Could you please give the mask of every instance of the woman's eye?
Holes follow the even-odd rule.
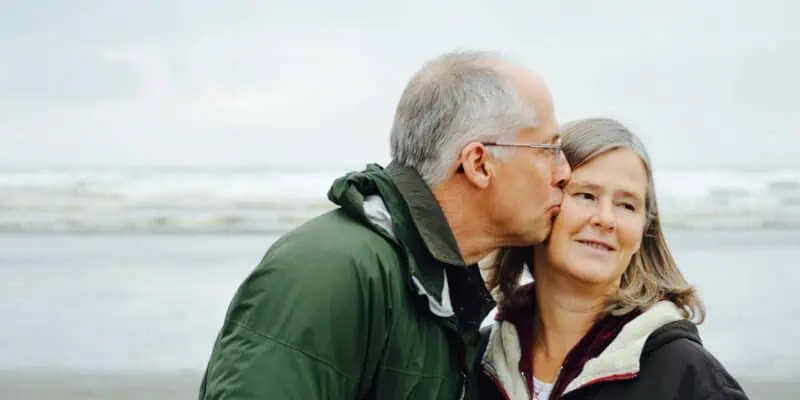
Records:
[[[589,193],[583,192],[579,192],[574,195],[577,199],[593,200],[595,199],[595,196]]]
[[[624,208],[630,211],[636,211],[636,207],[633,204],[629,203],[620,203],[619,205]]]

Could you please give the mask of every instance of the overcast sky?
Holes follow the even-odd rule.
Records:
[[[645,140],[657,164],[665,167],[799,165],[800,143],[800,4],[777,0],[743,1],[535,1],[409,0],[399,3],[359,0],[336,1],[86,0],[0,0],[0,166],[85,165],[355,165],[388,159],[388,132],[396,101],[408,77],[429,57],[456,48],[500,49],[545,76],[554,95],[560,121],[591,115],[611,115],[631,125]]]

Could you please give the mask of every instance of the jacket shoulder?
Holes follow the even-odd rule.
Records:
[[[395,246],[394,242],[385,235],[378,232],[376,228],[369,226],[367,222],[358,220],[349,215],[343,209],[335,209],[318,216],[302,224],[283,235],[276,241],[272,248],[283,247],[290,245],[306,246],[313,244],[329,243],[331,247],[343,248],[348,251],[372,249],[383,254],[394,252]],[[307,250],[305,247],[300,250]]]
[[[652,352],[642,360],[640,376],[656,372],[661,378],[663,382],[673,382],[679,393],[678,398],[697,399],[713,399],[717,398],[734,399],[746,399],[743,390],[737,381],[722,364],[717,358],[698,342],[687,338],[682,338],[667,343]],[[724,393],[725,397],[715,397]]]
[[[288,232],[276,240],[270,247],[256,268],[256,273],[262,269],[289,269],[286,273],[303,275],[311,272],[314,276],[337,275],[345,270],[359,269],[368,274],[373,273],[378,268],[393,269],[402,262],[401,251],[395,243],[372,228],[359,221],[353,219],[341,210],[333,210],[309,221]]]
[[[274,242],[255,268],[239,287],[228,317],[249,324],[257,325],[259,319],[272,315],[275,307],[288,307],[313,314],[320,304],[334,308],[338,305],[352,307],[354,302],[375,302],[384,298],[386,293],[401,282],[401,261],[400,254],[393,244],[376,232],[335,210],[310,221],[289,232]],[[253,306],[267,307],[271,310],[255,310]],[[246,308],[235,309],[236,304],[247,304]],[[357,295],[364,290],[369,296]]]

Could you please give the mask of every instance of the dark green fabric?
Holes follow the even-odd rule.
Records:
[[[456,310],[457,315],[439,318],[430,311],[428,297],[419,295],[414,276],[437,302],[441,302],[445,271],[449,268],[467,268],[458,251],[455,240],[433,195],[415,171],[392,163],[385,169],[373,163],[363,171],[350,173],[336,180],[327,195],[339,208],[313,219],[283,236],[273,244],[259,264],[239,287],[232,300],[212,351],[200,389],[199,399],[458,399],[462,392],[465,374],[470,374],[478,344],[477,325],[470,319],[460,318],[461,314],[486,315],[494,303],[483,285],[476,283],[477,267],[469,267],[471,279],[455,282],[448,277],[450,290],[470,291],[481,300],[475,310]],[[363,207],[365,196],[380,194],[392,216],[392,233],[372,224],[365,215]]]

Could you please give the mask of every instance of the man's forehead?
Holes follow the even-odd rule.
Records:
[[[545,143],[553,144],[559,142],[561,139],[561,132],[557,123],[553,119],[549,119],[546,121],[541,121],[545,123],[543,123],[538,126],[535,133],[535,138],[538,142]]]
[[[561,141],[561,136],[559,130],[544,130],[540,128],[532,128],[523,129],[518,136],[518,140],[527,143],[550,144],[555,144]]]

